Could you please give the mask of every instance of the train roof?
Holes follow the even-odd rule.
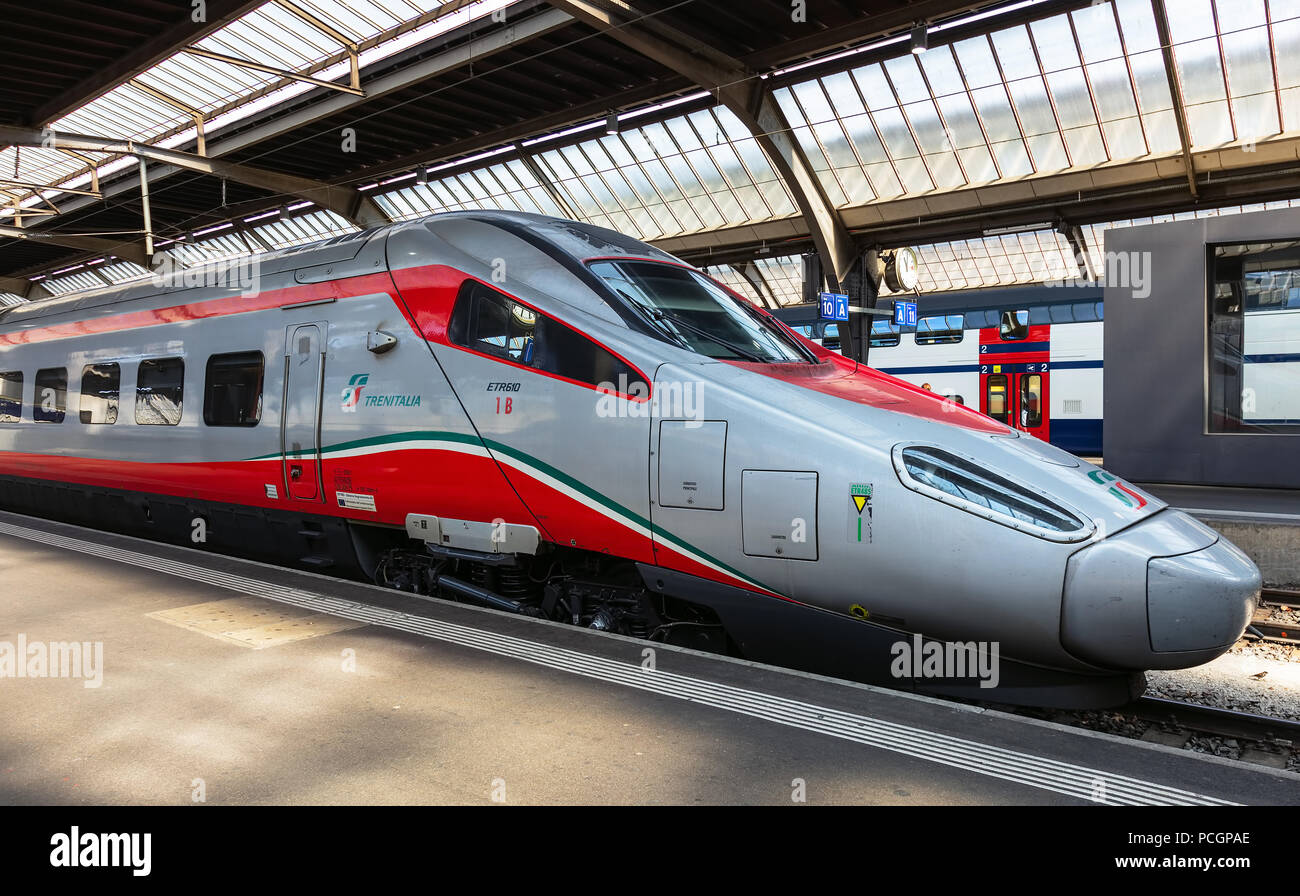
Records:
[[[222,275],[257,264],[261,276],[323,265],[343,263],[356,258],[371,240],[386,238],[393,230],[451,219],[473,220],[493,224],[524,239],[545,242],[550,253],[563,253],[579,260],[595,256],[624,255],[674,260],[672,256],[622,233],[598,226],[538,214],[499,210],[469,210],[445,212],[409,221],[380,226],[285,249],[233,258],[175,271],[190,283],[162,284],[154,277],[120,285],[71,293],[57,297],[0,308],[0,330],[59,315],[79,316],[95,310],[192,290],[194,281],[204,283],[222,279]]]

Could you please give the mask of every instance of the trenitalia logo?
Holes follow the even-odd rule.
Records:
[[[1089,478],[1098,484],[1103,486],[1110,484],[1108,492],[1132,509],[1141,509],[1147,505],[1147,500],[1125,484],[1117,477],[1103,470],[1096,470],[1088,473]]]
[[[342,412],[355,413],[356,409],[360,402],[361,394],[368,381],[368,374],[356,374],[351,377],[347,388],[342,391]]]

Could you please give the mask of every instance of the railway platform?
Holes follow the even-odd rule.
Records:
[[[0,750],[0,802],[8,804],[489,804],[1092,804],[1300,804],[1300,775],[1016,716],[453,604],[425,600],[373,587],[0,512],[0,713],[8,722]]]

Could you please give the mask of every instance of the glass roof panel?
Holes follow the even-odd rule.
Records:
[[[701,268],[705,273],[760,307],[768,307],[769,303],[764,300],[744,276],[734,267],[730,265],[718,265]]]
[[[779,305],[797,304],[802,301],[803,263],[801,256],[784,256],[780,257],[762,257],[754,260],[764,280]]]
[[[1036,21],[1030,24],[1030,32],[1044,71],[1050,73],[1079,67],[1081,63],[1068,16],[1060,15]]]

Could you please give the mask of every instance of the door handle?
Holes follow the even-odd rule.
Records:
[[[290,478],[295,481],[301,479],[303,472],[301,465],[295,464],[290,466]]]

